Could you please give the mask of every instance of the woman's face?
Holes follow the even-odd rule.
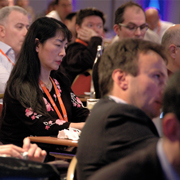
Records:
[[[59,67],[62,61],[62,60],[66,53],[65,54],[65,49],[67,46],[67,39],[64,40],[64,37],[62,33],[61,32],[57,32],[55,36],[46,40],[43,44],[40,43],[40,41],[36,47],[36,51],[38,54],[39,59],[40,61],[41,67],[41,71],[48,71],[57,70]],[[39,39],[35,40],[38,41],[38,40]]]

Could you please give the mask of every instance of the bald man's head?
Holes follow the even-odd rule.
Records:
[[[148,8],[148,10],[147,8],[145,12],[146,16],[146,21],[150,29],[153,30],[156,28],[157,28],[158,24],[160,19],[158,11],[156,8]]]
[[[167,49],[171,44],[180,45],[180,24],[176,24],[172,26],[166,30],[162,38],[161,44],[163,44]]]
[[[180,69],[180,24],[177,24],[170,27],[170,28],[166,30],[162,38],[162,40],[161,44],[165,45],[166,51],[169,57],[168,59],[168,63],[167,67],[170,71],[174,73],[176,71]]]

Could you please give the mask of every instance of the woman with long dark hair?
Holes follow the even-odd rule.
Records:
[[[68,80],[64,75],[56,71],[58,69],[65,54],[65,49],[67,45],[68,41],[70,41],[71,35],[66,26],[62,23],[52,18],[43,17],[36,20],[31,26],[27,34],[18,59],[14,67],[8,80],[3,102],[2,125],[0,132],[0,139],[4,144],[11,143],[21,146],[24,138],[31,135],[44,136],[57,135],[59,130],[66,129],[70,127],[81,129],[83,128],[85,120],[89,113],[89,110],[83,107],[81,102],[72,91]]]

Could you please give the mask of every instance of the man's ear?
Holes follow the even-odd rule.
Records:
[[[39,52],[39,39],[37,38],[35,38],[35,46],[36,52]]]
[[[167,138],[171,141],[173,142],[179,140],[180,138],[180,123],[175,114],[173,113],[167,113],[163,118],[163,133],[166,137]]]
[[[0,25],[0,37],[2,37],[2,39],[5,35],[6,31],[5,32],[5,27],[2,25]]]
[[[174,60],[176,56],[176,46],[173,44],[171,44],[168,49],[168,50],[169,53],[168,53]]]
[[[123,90],[126,90],[128,88],[127,73],[123,71],[120,69],[115,69],[112,74],[112,78],[115,83]]]
[[[116,23],[113,27],[114,30],[117,35],[119,36],[119,25],[117,24]]]

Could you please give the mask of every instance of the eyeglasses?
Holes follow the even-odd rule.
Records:
[[[130,24],[126,25],[121,23],[119,23],[119,25],[124,27],[133,32],[135,32],[139,27],[141,32],[146,32],[148,28],[148,26],[149,25],[145,24],[138,26],[134,24]]]

